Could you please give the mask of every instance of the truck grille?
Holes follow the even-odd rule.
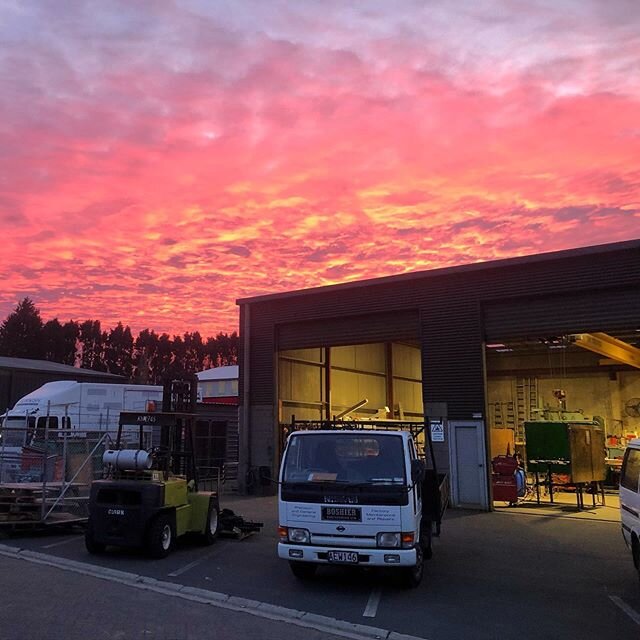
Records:
[[[372,548],[376,548],[376,540],[374,536],[363,536],[343,535],[327,534],[311,533],[311,543],[323,546],[342,547],[349,547]]]

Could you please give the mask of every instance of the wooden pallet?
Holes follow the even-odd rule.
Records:
[[[49,483],[43,488],[42,483],[14,483],[0,484],[0,526],[25,525],[43,525],[69,523],[76,521],[85,521],[86,519],[64,510],[65,505],[78,507],[86,498],[72,495],[64,498],[59,502],[60,510],[51,513],[47,516],[46,521],[42,519],[43,504],[53,506],[63,486],[61,482]],[[72,485],[71,490],[77,493],[78,485]]]

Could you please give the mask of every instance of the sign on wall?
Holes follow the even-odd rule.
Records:
[[[443,420],[430,420],[431,436],[432,442],[445,442],[444,425]]]

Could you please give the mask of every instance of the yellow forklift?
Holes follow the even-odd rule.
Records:
[[[162,558],[169,554],[177,538],[189,533],[198,534],[205,544],[212,544],[220,531],[245,534],[261,529],[262,523],[248,522],[226,509],[221,515],[219,504],[220,478],[207,480],[211,485],[202,491],[196,465],[194,433],[195,413],[180,410],[195,407],[195,382],[174,381],[168,393],[165,389],[164,406],[177,411],[121,412],[115,448],[104,452],[105,478],[92,482],[89,503],[89,517],[85,533],[85,546],[91,554],[103,553],[107,546],[144,548],[151,557]],[[146,439],[152,434],[158,445],[145,449]]]

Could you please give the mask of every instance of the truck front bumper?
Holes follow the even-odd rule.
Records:
[[[323,564],[339,564],[343,566],[373,566],[377,567],[416,566],[416,548],[408,549],[355,548],[346,548],[326,547],[314,545],[302,545],[278,543],[278,556],[283,559],[304,562],[309,562]],[[328,551],[342,551],[358,553],[358,563],[333,563],[328,560]]]

